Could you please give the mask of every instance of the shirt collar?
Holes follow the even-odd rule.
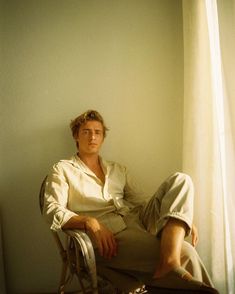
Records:
[[[86,173],[90,174],[94,174],[93,173],[87,166],[80,158],[77,153],[70,158],[71,159],[66,160],[62,160],[60,161],[65,161],[71,164],[75,167],[81,170]],[[106,175],[109,169],[109,163],[100,156],[99,157],[100,163],[103,170]]]

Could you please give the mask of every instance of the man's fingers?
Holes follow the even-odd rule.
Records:
[[[197,245],[199,238],[198,240],[198,235],[196,234],[192,234],[192,245],[195,247]]]
[[[192,244],[194,248],[196,246],[196,242],[194,236],[192,236]]]
[[[112,237],[114,236],[111,236],[105,240],[104,245],[104,257],[109,259],[116,255],[116,242],[114,238]]]
[[[110,258],[111,252],[111,248],[109,243],[107,239],[105,239],[103,244],[104,248],[104,257],[106,258]]]
[[[104,253],[103,246],[101,242],[97,242],[99,254],[102,256],[104,255]]]
[[[110,243],[109,245],[111,250],[110,251],[110,258],[117,255],[117,244],[115,239],[114,236],[111,236]]]
[[[93,232],[94,240],[95,238],[98,248],[99,254],[105,258],[107,258],[109,259],[117,254],[117,243],[114,236],[112,232],[102,227],[101,229],[94,232],[93,230]]]
[[[199,240],[199,237],[197,228],[193,223],[192,228],[192,245],[195,247],[197,244]]]
[[[195,247],[197,245],[199,240],[198,235],[196,235],[194,239]]]
[[[117,253],[117,246],[116,241],[113,236],[114,235],[111,235],[106,238],[103,238],[101,244],[102,242],[103,253],[103,257],[109,259],[116,255]]]

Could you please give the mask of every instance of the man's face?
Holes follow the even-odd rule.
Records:
[[[104,139],[103,128],[102,124],[98,121],[87,121],[86,123],[81,126],[80,127],[77,139],[79,146],[78,148],[80,153],[87,154],[98,154],[100,148],[102,144]]]

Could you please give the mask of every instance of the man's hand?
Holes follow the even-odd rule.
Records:
[[[199,237],[197,228],[193,223],[192,228],[192,233],[191,231],[192,239],[192,244],[195,248],[199,240]]]
[[[85,227],[86,229],[91,235],[97,244],[100,255],[108,259],[113,258],[111,257],[116,256],[117,252],[117,243],[115,239],[114,234],[108,229],[104,226],[98,222],[98,220],[92,217],[87,217],[85,223]]]

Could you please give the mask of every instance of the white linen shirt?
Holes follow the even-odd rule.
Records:
[[[144,201],[144,197],[137,187],[137,184],[130,180],[129,174],[124,166],[114,162],[104,160],[100,157],[101,165],[105,175],[105,184],[87,167],[76,154],[69,159],[65,160],[61,160],[56,164],[53,167],[47,178],[45,190],[45,196],[43,213],[50,225],[52,230],[58,231],[62,229],[63,225],[72,217],[76,215],[88,215],[97,218],[100,222],[105,224],[114,234],[126,228],[126,225],[122,216],[126,215],[133,207],[142,205]]]

